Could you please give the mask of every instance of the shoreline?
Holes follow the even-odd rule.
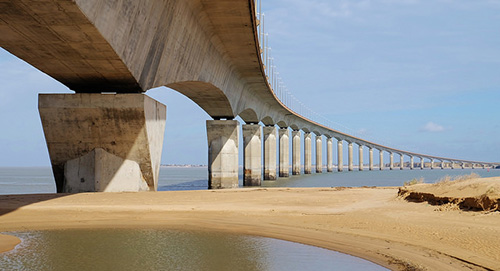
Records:
[[[58,194],[20,195],[0,196],[0,232],[78,228],[156,228],[218,231],[280,239],[325,248],[365,259],[393,270],[423,270],[427,269],[452,270],[492,270],[500,266],[500,248],[494,245],[500,242],[500,213],[473,213],[456,210],[436,211],[436,207],[425,203],[409,203],[397,197],[398,188],[390,187],[374,188],[261,188],[221,190],[128,193]]]

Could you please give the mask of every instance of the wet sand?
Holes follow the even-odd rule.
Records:
[[[443,208],[425,203],[408,202],[398,196],[398,188],[275,188],[269,189],[257,188],[229,190],[126,193],[102,193],[67,195],[40,195],[0,196],[0,232],[72,228],[165,228],[219,231],[270,237],[312,245],[338,251],[366,259],[394,270],[499,270],[500,263],[500,212],[468,212],[455,208]],[[4,243],[4,237],[0,236],[0,243]]]

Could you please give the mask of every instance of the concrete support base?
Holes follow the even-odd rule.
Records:
[[[390,163],[389,167],[391,171],[392,170],[394,169],[394,154],[392,153],[390,153]]]
[[[328,138],[327,141],[327,172],[333,172],[333,138]]]
[[[295,175],[300,175],[301,173],[301,163],[300,158],[301,154],[300,150],[301,146],[300,147],[301,136],[301,132],[299,131],[292,131],[292,174]]]
[[[369,148],[369,169],[371,172],[374,168],[373,157],[373,148]]]
[[[307,131],[304,135],[304,174],[311,174],[312,172],[312,137],[311,133],[307,133]]]
[[[86,192],[126,192],[147,190],[156,191],[157,187],[166,117],[166,106],[142,94],[39,94],[39,110],[56,183],[57,192],[67,192],[71,193]]]
[[[352,142],[348,142],[348,171],[353,171],[353,144]]]
[[[243,186],[260,186],[262,178],[262,167],[261,158],[262,154],[261,133],[261,129],[260,125],[256,124],[252,124],[248,125],[242,125],[243,139],[244,148],[243,151],[244,163],[244,167]]]
[[[279,130],[279,139],[280,145],[279,154],[279,176],[282,177],[289,177],[289,132],[287,128],[283,128]]]
[[[235,120],[207,120],[206,125],[207,129],[208,149],[208,168],[209,176],[208,185],[209,189],[236,188],[239,186],[238,181],[238,150],[239,128],[239,122]]]
[[[322,167],[323,169],[322,160],[322,136],[320,135],[321,136],[316,136],[316,173],[322,173]]]
[[[359,164],[358,162],[359,166],[358,167],[359,171],[363,171],[364,167],[363,156],[363,146],[361,145],[359,145],[359,150],[358,150],[359,152],[358,156]]]
[[[401,153],[400,155],[400,170],[403,170],[404,168],[404,157]]]
[[[277,152],[277,145],[276,128],[273,126],[267,126],[263,128],[264,142],[264,180],[276,180],[277,178],[276,172],[277,164],[276,154]]]
[[[381,150],[379,150],[379,169],[382,170],[384,169],[383,155],[383,151]]]
[[[343,166],[344,168],[343,161],[343,141],[339,139],[338,140],[337,145],[338,163],[338,171],[341,172],[343,171]]]

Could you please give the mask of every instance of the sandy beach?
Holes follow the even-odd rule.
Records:
[[[474,212],[432,205],[426,202],[409,202],[398,196],[398,188],[275,188],[269,189],[255,188],[228,190],[127,193],[97,193],[79,194],[0,196],[0,232],[70,228],[164,228],[221,231],[269,237],[307,244],[334,250],[363,258],[394,270],[500,270],[500,212]],[[0,235],[0,251],[12,248],[17,242],[15,238]]]

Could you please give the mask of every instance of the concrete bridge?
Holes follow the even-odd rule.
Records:
[[[280,95],[270,69],[260,16],[254,0],[160,0],[138,1],[116,0],[6,0],[0,2],[0,46],[69,87],[76,94],[47,94],[39,96],[39,109],[58,192],[157,190],[157,186],[166,116],[166,106],[144,95],[147,90],[161,86],[169,87],[187,96],[207,112],[214,119],[207,121],[209,188],[229,188],[238,186],[238,151],[244,152],[244,185],[251,186],[260,185],[261,179],[268,180],[290,176],[290,161],[293,174],[301,174],[301,144],[304,144],[304,174],[312,173],[312,141],[316,148],[315,172],[323,172],[322,148],[323,140],[327,146],[326,162],[328,173],[333,171],[333,148],[335,141],[338,149],[337,168],[340,172],[344,169],[343,148],[346,141],[348,149],[348,170],[354,170],[353,149],[355,143],[359,152],[359,170],[364,170],[363,151],[369,150],[369,170],[374,170],[373,149],[379,151],[379,170],[384,169],[383,152],[390,153],[389,169],[395,169],[394,153],[400,156],[399,168],[404,169],[404,156],[410,157],[410,170],[415,166],[414,158],[420,159],[420,167],[424,168],[426,159],[430,162],[430,168],[450,166],[490,167],[498,164],[449,158],[413,153],[368,141],[342,132],[314,121],[289,108]],[[244,150],[238,150],[240,123],[233,119],[238,116],[246,123],[242,127]],[[290,140],[292,147],[292,161],[288,160]]]

